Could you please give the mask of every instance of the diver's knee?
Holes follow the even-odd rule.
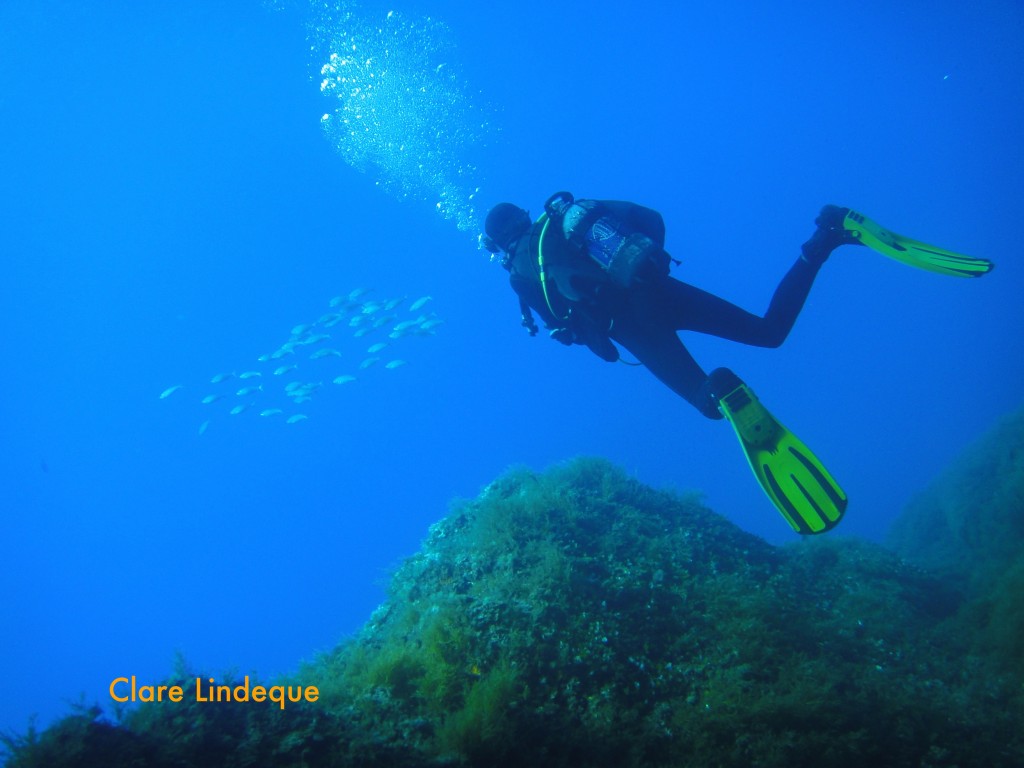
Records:
[[[781,347],[788,336],[788,329],[778,328],[766,323],[761,328],[757,336],[752,340],[752,344],[761,348],[774,349]]]

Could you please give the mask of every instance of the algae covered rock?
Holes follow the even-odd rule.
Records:
[[[889,544],[906,559],[937,573],[944,573],[975,590],[987,588],[989,580],[996,579],[1024,553],[1024,412],[1023,408],[1001,420],[991,431],[970,447],[926,489],[912,501],[893,525],[889,537]]]
[[[234,704],[212,711],[146,707],[119,725],[132,749],[158,750],[161,760],[173,765],[418,766],[888,766],[1014,766],[1024,764],[1024,747],[1014,732],[1023,712],[1002,678],[989,672],[969,640],[950,630],[963,610],[961,594],[878,546],[828,536],[781,549],[749,535],[689,497],[651,490],[601,460],[578,459],[542,473],[512,470],[431,528],[423,547],[395,571],[387,599],[358,634],[303,667],[289,683],[318,686],[320,700],[281,713]],[[68,762],[33,762],[24,749],[11,765],[72,765]],[[215,750],[217,762],[203,762]]]
[[[491,765],[968,765],[983,753],[996,765],[1012,731],[1012,716],[990,704],[1000,691],[973,672],[976,664],[932,630],[958,608],[956,594],[876,546],[830,539],[781,550],[743,532],[696,502],[646,488],[602,461],[578,460],[539,475],[525,470],[511,472],[433,527],[422,551],[397,570],[388,599],[359,636],[303,670],[302,678],[320,681],[327,706],[346,711],[388,742],[412,739],[425,754],[455,762]]]
[[[913,500],[893,526],[889,542],[906,559],[942,575],[965,591],[967,602],[957,618],[954,631],[971,640],[972,649],[1015,677],[1024,691],[1024,408],[1006,417],[958,458],[933,484]]]

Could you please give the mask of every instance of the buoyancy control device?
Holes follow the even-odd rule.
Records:
[[[636,229],[615,215],[601,202],[593,200],[575,200],[571,193],[562,191],[551,196],[545,204],[545,210],[554,223],[560,223],[563,236],[583,251],[607,273],[612,282],[622,287],[630,287],[637,279],[663,277],[668,274],[671,258],[649,235]]]

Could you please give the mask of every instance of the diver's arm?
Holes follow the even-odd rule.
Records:
[[[561,327],[562,323],[550,313],[540,289],[533,283],[513,273],[510,277],[510,284],[519,299],[519,304],[523,327],[527,328],[531,336],[536,335],[538,329],[531,312],[536,312],[540,317],[546,328],[550,329]]]

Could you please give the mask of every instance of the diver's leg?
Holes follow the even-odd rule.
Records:
[[[755,346],[778,347],[785,340],[802,308],[820,267],[800,258],[790,269],[779,284],[763,317],[757,316],[705,291],[676,280],[670,280],[664,284],[667,320],[675,330],[691,330]]]
[[[687,284],[671,279],[663,284],[664,294],[659,298],[668,300],[663,306],[663,319],[679,330],[692,330],[756,346],[778,347],[785,341],[803,307],[818,272],[833,250],[841,245],[858,242],[841,226],[848,209],[829,205],[822,208],[815,222],[817,228],[810,239],[801,246],[801,255],[779,283],[764,316],[758,317],[726,301]]]
[[[708,391],[706,374],[696,362],[671,327],[653,327],[627,322],[615,322],[612,331],[612,338],[624,347],[661,381],[709,418],[718,419],[722,417]]]

